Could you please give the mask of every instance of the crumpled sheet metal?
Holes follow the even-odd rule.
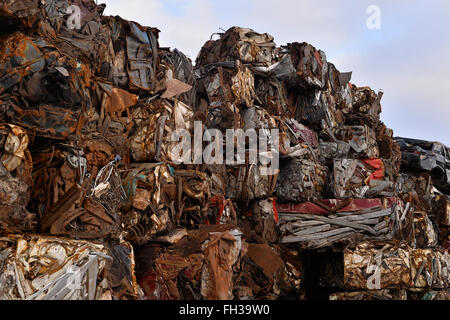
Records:
[[[450,257],[448,251],[438,248],[436,249],[417,249],[411,251],[411,265],[412,287],[420,289],[439,289],[448,288],[450,281]]]
[[[257,243],[265,243],[272,244],[279,243],[279,239],[280,237],[278,229],[279,219],[279,214],[277,210],[275,199],[271,197],[271,199],[260,200],[255,202],[253,205],[251,213],[252,213],[253,227],[251,231],[254,235],[254,238]]]
[[[226,198],[222,195],[218,194],[211,197],[210,202],[208,205],[208,215],[207,219],[208,223],[215,224],[231,224],[238,225],[238,218],[236,210],[232,200]]]
[[[157,104],[152,104],[135,108],[132,112],[136,130],[133,135],[129,137],[129,141],[132,157],[134,161],[157,161],[166,160],[174,163],[178,163],[182,160],[176,148],[179,142],[172,142],[171,138],[173,133],[177,130],[185,129],[191,131],[193,127],[192,119],[193,115],[193,109],[180,101],[173,102],[173,104],[166,100],[162,100]]]
[[[284,81],[289,86],[294,87],[323,89],[326,84],[326,79],[328,71],[328,65],[324,51],[316,50],[312,45],[305,43],[296,43],[287,44],[288,66],[290,63],[290,73],[286,72],[282,75],[278,75],[279,79]]]
[[[175,48],[172,52],[168,52],[164,53],[162,57],[161,64],[167,64],[167,68],[170,70],[166,73],[166,77],[168,80],[172,79],[176,79],[184,83],[189,86],[191,86],[191,90],[184,93],[179,96],[179,100],[188,105],[194,108],[197,106],[197,82],[194,71],[192,65],[192,61],[187,57],[180,51]]]
[[[444,228],[446,227],[450,227],[450,197],[445,195],[440,195],[435,198],[433,202],[433,209],[438,225]]]
[[[397,199],[390,203],[387,198],[382,205],[376,205],[368,208],[347,212],[340,208],[351,202],[349,201],[344,201],[334,209],[330,208],[326,214],[310,214],[317,210],[317,206],[323,210],[328,206],[320,201],[312,203],[296,206],[297,211],[305,211],[310,213],[279,213],[280,217],[280,223],[279,227],[283,236],[281,243],[285,244],[296,243],[302,248],[309,249],[316,249],[335,245],[337,243],[354,243],[359,241],[372,239],[383,240],[390,240],[396,237],[407,225],[407,216],[411,216],[410,208],[409,204],[405,205]],[[294,208],[285,208],[284,210],[291,210]]]
[[[82,107],[89,107],[91,102],[90,95],[88,88],[90,84],[90,68],[76,60],[61,55],[57,48],[49,44],[42,38],[32,38],[20,33],[12,35],[7,39],[2,53],[0,69],[2,72],[0,82],[1,91],[5,91],[9,93],[18,92],[22,99],[13,101],[5,102],[6,116],[10,118],[12,123],[23,126],[41,136],[58,139],[66,139],[76,131],[78,122]]]
[[[270,197],[274,192],[278,177],[278,173],[271,175],[262,175],[262,170],[265,169],[262,165],[236,165],[227,167],[227,189],[226,194],[228,199],[248,199],[250,200]]]
[[[108,280],[103,271],[110,257],[104,245],[89,242],[42,236],[32,236],[28,238],[18,236],[14,238],[1,238],[0,240],[10,242],[9,246],[2,250],[3,263],[0,278],[0,296],[2,300],[111,300],[111,293]]]
[[[100,14],[102,14],[105,7],[105,5],[97,5],[96,1],[90,0],[47,0],[43,5],[46,14],[48,19],[54,24],[56,29],[61,26],[63,22],[67,21],[67,14],[68,8],[72,5],[76,5],[80,10],[81,15],[80,20],[80,28],[85,29],[87,24],[88,26],[91,22],[95,22],[100,19]]]
[[[344,280],[346,288],[350,290],[360,290],[401,289],[439,289],[447,287],[450,279],[449,268],[450,258],[447,251],[440,249],[413,249],[404,243],[395,244],[385,243],[378,243],[378,245],[369,242],[365,242],[358,245],[355,250],[345,249],[344,254]]]
[[[234,225],[199,225],[199,229],[180,233],[184,235],[170,242],[171,246],[166,249],[156,244],[143,249],[138,258],[146,260],[146,266],[141,272],[139,283],[145,294],[145,298],[151,300],[170,300],[179,299],[208,300],[232,300],[234,296],[234,277],[240,265],[240,261],[247,251],[247,246],[241,233]]]
[[[108,265],[108,279],[110,283],[113,297],[120,300],[131,300],[142,299],[143,295],[142,289],[138,285],[135,270],[135,255],[133,246],[129,243],[123,240],[116,242],[110,242],[107,246],[109,254],[112,259],[112,263]]]
[[[382,248],[377,248],[368,242],[363,242],[357,246],[355,250],[346,249],[344,252],[344,281],[346,289],[351,290],[377,290],[389,288],[404,289],[410,288],[412,283],[411,272],[411,263],[410,250],[412,249],[405,244],[396,245],[383,244]]]
[[[277,116],[288,115],[292,117],[296,114],[292,107],[288,98],[287,89],[284,83],[273,77],[269,78],[262,77],[258,77],[255,71],[255,85],[256,103],[265,106],[266,110],[272,114]],[[254,67],[250,70],[254,71]]]
[[[330,296],[329,300],[334,301],[342,301],[363,300],[365,301],[382,300],[404,301],[408,300],[408,294],[406,290],[393,290],[383,289],[385,290],[363,291],[347,292],[335,293]]]
[[[352,98],[352,86],[351,82],[353,72],[340,72],[333,63],[328,62],[327,86],[336,101],[337,109],[341,110],[343,114],[348,114],[352,108],[353,99]]]
[[[88,168],[86,159],[79,149],[59,146],[59,149],[55,148],[35,154],[36,167],[33,173],[35,179],[32,194],[32,200],[30,204],[34,211],[39,213],[41,221],[41,231],[56,235],[63,235],[77,237],[85,239],[98,239],[109,235],[116,238],[120,235],[120,214],[119,210],[121,199],[124,195],[120,174],[114,161],[102,166]]]
[[[157,42],[159,30],[153,28],[143,27],[136,23],[130,23],[130,33],[126,38],[128,62],[128,71],[130,88],[146,90],[151,92],[155,89],[154,86],[156,82],[156,74],[158,65],[158,42]]]
[[[153,164],[147,164],[135,165],[129,172],[123,181],[126,197],[122,204],[122,211],[124,212],[123,221],[126,227],[126,236],[128,240],[134,243],[143,244],[147,242],[158,233],[165,231],[169,226],[170,216],[175,214],[170,209],[170,204],[177,195],[169,190],[176,190],[175,178],[171,172],[169,166],[158,163]]]
[[[247,254],[243,256],[241,264],[241,271],[235,281],[235,299],[242,300],[271,300],[275,299],[279,296],[290,296],[294,298],[301,298],[302,279],[303,271],[301,261],[275,247],[264,244],[249,244]]]
[[[211,232],[208,240],[203,243],[202,247],[206,262],[203,266],[201,280],[201,295],[208,300],[233,300],[233,267],[240,259],[245,249],[246,251],[242,237],[242,233],[237,229],[224,232]]]
[[[438,230],[429,217],[427,213],[418,211],[414,213],[414,231],[415,245],[419,248],[436,248],[439,244],[439,234]]]
[[[223,34],[220,34],[220,39],[215,41],[208,41],[201,50],[196,61],[196,66],[206,66],[214,63],[240,60],[245,63],[257,63],[267,66],[272,64],[275,46],[274,39],[271,35],[266,33],[260,34],[251,29],[236,27],[232,27]]]
[[[172,230],[174,223],[192,227],[197,224],[203,224],[207,216],[208,205],[211,195],[209,182],[205,173],[193,170],[185,170],[174,168],[167,164],[160,163],[133,165],[123,181],[126,197],[122,203],[123,219],[126,227],[127,239],[133,243],[144,244],[151,240],[155,235]]]
[[[164,254],[155,259],[155,267],[153,272],[148,272],[142,279],[140,283],[145,295],[145,299],[150,300],[178,300],[182,298],[178,289],[178,276],[182,277],[183,279],[187,279],[187,283],[194,283],[198,285],[202,267],[203,265],[203,256],[200,254],[193,254],[187,257],[183,257],[175,254]],[[198,298],[190,285],[186,285],[190,290],[194,296],[188,298]]]
[[[38,5],[40,0],[2,0],[0,3],[0,14],[3,20],[8,18],[13,20],[22,20],[22,22],[26,22],[28,19],[32,21],[32,18],[39,14],[39,9]]]
[[[300,123],[294,119],[288,119],[285,123],[289,130],[295,137],[296,138],[298,143],[305,144],[312,148],[316,148],[319,147],[318,137],[317,136],[316,132],[305,126]]]
[[[348,199],[344,200],[334,199],[323,199],[312,202],[294,203],[277,203],[276,206],[279,213],[307,214],[324,215],[346,212],[358,212],[375,208],[391,208],[394,204],[399,202],[398,198],[390,197],[392,198],[364,199]]]
[[[320,147],[322,156],[327,159],[342,158],[354,159],[369,158],[379,158],[380,156],[379,150],[375,134],[371,129],[366,126],[343,126],[332,128],[330,133],[335,141],[333,142],[322,142]]]
[[[342,292],[333,294],[330,296],[330,300],[337,301],[347,301],[358,300],[371,301],[375,300],[406,301],[416,301],[420,300],[427,301],[448,301],[450,298],[450,293],[446,290],[434,290],[426,292],[416,292],[404,290],[390,289],[385,289],[383,290],[364,291],[346,292]]]
[[[321,199],[328,179],[328,170],[320,164],[313,161],[294,159],[289,159],[285,165],[281,164],[281,169],[278,178],[277,185],[275,189],[277,198],[281,201],[288,202],[300,202]]]
[[[376,159],[334,159],[334,194],[337,199],[354,198],[366,198],[384,196],[394,196],[394,188],[395,174],[392,168],[392,164],[388,160]]]
[[[9,171],[0,163],[0,229],[7,230],[11,232],[29,231],[33,231],[37,225],[36,214],[31,213],[26,209],[30,196],[29,192],[30,188],[24,180],[13,177]]]
[[[341,125],[344,125],[344,117],[341,111],[337,109],[335,100],[330,91],[326,90],[308,90],[303,94],[298,96],[298,99],[294,103],[296,104],[295,117],[297,120],[314,129],[320,131],[325,126],[331,128]]]
[[[33,164],[28,147],[29,140],[26,131],[22,128],[14,125],[6,124],[0,126],[0,178],[0,229],[12,231],[33,231],[37,224],[36,215],[29,212],[26,207],[30,198],[30,191],[32,184],[31,171],[32,173]]]
[[[111,114],[115,112],[121,113],[136,104],[138,100],[138,96],[130,93],[129,92],[119,88],[117,88],[105,83],[97,82],[104,91],[107,97],[104,102],[105,104],[105,111]]]
[[[359,113],[361,118],[362,117],[366,116],[370,118],[377,118],[381,112],[381,107],[380,102],[384,93],[381,90],[378,94],[369,87],[359,87],[353,86],[352,91],[352,96],[353,100],[352,103],[353,109],[352,111],[354,114]]]
[[[22,179],[26,183],[31,186],[31,173],[33,165],[31,155],[28,149],[29,142],[29,138],[26,130],[18,126],[7,124],[0,124],[0,151],[1,161],[6,170],[7,170],[15,176]]]
[[[246,67],[239,65],[237,66],[239,67],[227,68],[220,66],[213,68],[200,80],[204,87],[210,104],[225,103],[233,104],[237,106],[252,107],[256,98],[255,87],[255,81],[253,73]]]

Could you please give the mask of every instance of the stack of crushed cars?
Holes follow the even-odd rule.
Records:
[[[304,42],[277,47],[272,36],[235,26],[203,46],[194,65],[180,50],[159,47],[159,30],[103,14],[105,7],[92,0],[0,0],[0,267],[0,300],[49,300],[62,299],[93,300],[211,300],[300,299],[315,298],[315,278],[325,290],[333,289],[326,299],[448,299],[447,287],[450,281],[448,251],[442,247],[450,211],[448,197],[435,189],[427,172],[403,173],[401,148],[393,138],[393,132],[380,121],[382,92],[351,84],[351,73],[340,73],[323,52]],[[225,137],[228,129],[257,130],[271,141],[274,128],[279,130],[279,169],[264,175],[263,165],[250,163],[247,148],[243,160],[230,164],[203,164],[196,161],[180,161],[179,149],[170,137],[180,129],[198,135],[199,128],[200,140],[208,129],[220,130]],[[322,262],[320,255],[331,257]]]

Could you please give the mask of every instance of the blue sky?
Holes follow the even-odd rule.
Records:
[[[326,0],[150,0],[98,0],[108,5],[105,14],[116,15],[161,29],[160,44],[181,50],[194,60],[200,48],[214,33],[232,26],[249,27],[260,33],[266,32],[274,36],[278,46],[295,41],[308,42],[325,52],[329,60],[341,71],[353,71],[352,82],[359,86],[371,86],[374,90],[384,89],[382,120],[399,136],[441,141],[450,147],[450,0],[342,0],[338,1]],[[370,5],[377,5],[381,11],[381,30],[368,30],[366,22],[369,17],[366,11]]]

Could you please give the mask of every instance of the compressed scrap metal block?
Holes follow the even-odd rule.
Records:
[[[235,293],[236,299],[243,300],[254,299],[263,300],[271,300],[280,295],[285,296],[291,296],[298,299],[301,295],[302,283],[302,265],[299,259],[266,244],[249,244],[246,255],[243,256],[240,273],[235,281]],[[277,294],[278,289],[281,292]]]
[[[283,235],[281,243],[288,244],[293,242],[306,249],[316,249],[342,243],[355,242],[368,239],[389,240],[399,235],[406,225],[405,221],[410,210],[410,204],[404,205],[398,198],[384,199],[334,200],[328,200],[286,205],[278,204],[280,219],[279,229]]]
[[[354,159],[367,158],[379,158],[379,151],[377,141],[374,132],[366,126],[345,126],[341,127],[336,127],[331,129],[332,138],[336,139],[335,142],[323,142],[320,144],[322,156],[327,159],[342,158]]]
[[[120,237],[120,214],[119,210],[121,199],[125,196],[122,186],[121,177],[116,162],[112,161],[101,167],[89,168],[97,175],[87,178],[88,168],[84,152],[78,148],[67,146],[60,146],[49,150],[42,150],[34,155],[34,159],[37,166],[34,171],[36,178],[32,192],[31,207],[39,213],[41,219],[40,224],[41,232],[47,232],[53,235],[66,235],[86,239],[97,239],[109,236],[116,238]]]
[[[2,269],[0,276],[0,299],[7,300],[111,300],[111,292],[105,269],[106,265],[111,258],[108,251],[103,244],[97,244],[89,242],[42,236],[34,236],[26,237],[17,236],[6,238],[0,238],[0,242],[7,242],[7,247],[1,251]]]
[[[351,86],[350,82],[352,73],[341,73],[335,68],[333,64],[328,63],[328,72],[325,77],[325,83],[323,88],[319,89],[303,91],[298,96],[292,95],[296,98],[290,102],[296,105],[295,115],[297,119],[319,131],[324,129],[324,125],[329,128],[333,128],[337,126],[343,126],[346,122],[347,115],[352,109],[352,105]],[[292,94],[289,95],[291,99]]]
[[[143,245],[150,241],[155,235],[170,231],[177,224],[191,226],[204,223],[207,215],[208,205],[211,196],[209,180],[204,172],[174,168],[167,164],[157,163],[147,163],[145,164],[135,164],[131,166],[129,171],[123,182],[126,195],[125,199],[122,203],[123,221],[126,228],[126,238],[134,244]]]
[[[353,213],[380,208],[384,209],[386,208],[390,208],[395,204],[401,203],[398,198],[392,197],[387,198],[367,199],[348,199],[344,200],[334,199],[323,199],[312,202],[292,203],[276,203],[277,210],[280,214],[284,213],[301,214],[326,215],[340,213]]]
[[[43,38],[32,38],[20,33],[16,33],[7,38],[3,45],[9,49],[2,52],[0,58],[0,91],[8,93],[17,92],[22,99],[10,99],[2,101],[3,107],[10,122],[34,130],[40,136],[57,139],[65,139],[75,132],[82,107],[91,107],[91,100],[89,91],[90,81],[90,70],[88,66],[72,58],[61,55],[57,48],[49,43]],[[73,65],[79,65],[75,69]]]
[[[394,245],[384,244],[380,247],[376,247],[367,241],[358,245],[355,250],[345,249],[344,254],[344,283],[346,288],[350,290],[377,290],[389,288],[402,289],[410,288],[412,283],[411,272],[411,259],[410,254],[411,248],[405,244]]]
[[[447,288],[450,283],[450,257],[446,249],[436,248],[438,249],[421,249],[411,250],[410,256],[411,258],[411,271],[412,287],[420,289],[440,289]]]
[[[173,102],[162,100],[146,105],[137,107],[132,111],[134,126],[135,127],[134,134],[129,137],[128,142],[130,146],[132,159],[137,162],[148,161],[146,162],[166,160],[176,163],[182,161],[181,157],[175,148],[180,142],[172,142],[172,134],[177,130],[184,130],[192,131],[193,127],[192,119],[193,113],[192,108],[179,101]],[[186,159],[182,159],[192,161],[191,158]],[[181,156],[186,157],[186,155]]]
[[[293,114],[296,110],[292,110],[292,107],[288,100],[287,89],[284,83],[273,77],[267,77],[263,76],[258,77],[258,72],[255,71],[255,68],[250,69],[255,73],[255,85],[256,103],[261,104],[273,115],[280,116],[285,115],[289,115]]]
[[[437,247],[439,243],[439,234],[438,230],[427,214],[428,213],[422,212],[414,212],[414,231],[415,243],[417,247],[422,248],[430,248]]]
[[[394,196],[394,173],[390,161],[379,159],[364,159],[360,160],[354,159],[336,159],[334,162],[334,194],[337,199],[354,198],[359,198],[385,196]]]
[[[180,299],[209,300],[228,300],[233,299],[234,281],[233,283],[234,270],[238,270],[242,257],[247,251],[247,246],[240,231],[234,225],[199,225],[199,229],[181,233],[180,237],[170,239],[166,238],[165,242],[172,245],[166,250],[155,245],[144,249],[138,254],[137,261],[145,260],[146,265],[140,273],[139,281],[147,299],[168,300]],[[164,241],[160,236],[159,241]]]
[[[378,94],[369,87],[360,87],[352,86],[352,109],[349,113],[347,120],[350,121],[354,121],[358,120],[369,125],[369,127],[373,127],[368,124],[375,124],[380,121],[381,105],[380,103],[383,96],[383,92],[381,90]]]
[[[234,199],[247,199],[251,200],[255,199],[268,198],[274,193],[275,186],[277,182],[278,174],[270,175],[263,175],[262,170],[267,168],[260,165],[236,165],[227,167],[228,180],[227,189],[227,198]]]
[[[201,295],[208,300],[229,300],[233,299],[233,266],[239,262],[244,243],[242,240],[242,234],[237,228],[223,233],[219,233],[209,232],[209,239],[202,244],[202,248],[206,261],[202,270]],[[222,252],[226,252],[225,256]]]
[[[280,171],[276,188],[276,195],[280,201],[293,202],[298,202],[314,200],[321,198],[328,178],[328,170],[320,164],[309,160],[290,159],[280,163]]]
[[[191,89],[185,93],[184,93],[179,96],[179,100],[193,108],[197,107],[197,83],[194,71],[192,65],[192,61],[188,57],[178,50],[174,48],[173,52],[167,52],[163,54],[161,64],[167,64],[167,68],[170,70],[166,74],[167,79],[176,79],[192,87]]]
[[[296,103],[295,119],[318,131],[325,125],[331,128],[344,124],[344,119],[341,111],[336,108],[336,104],[333,97],[329,91],[317,90],[310,90],[298,96]]]
[[[444,290],[434,290],[426,292],[408,292],[408,299],[411,300],[422,300],[429,301],[427,300],[442,301],[446,301],[450,300],[450,293],[448,289]]]
[[[347,249],[344,252],[344,280],[346,288],[350,290],[376,290],[392,288],[395,289],[407,289],[411,288],[418,289],[440,289],[448,286],[450,279],[449,267],[450,259],[448,252],[442,249],[413,249],[404,243],[397,244],[385,243],[379,243],[375,245],[369,242],[365,242],[358,245],[355,250]]]
[[[239,65],[235,68],[225,68],[220,66],[215,69],[211,69],[208,74],[202,77],[201,81],[206,91],[210,105],[224,103],[229,103],[237,106],[252,107],[256,96],[255,89],[255,81],[253,73],[251,72],[249,68]]]
[[[0,228],[9,232],[26,231],[32,231],[37,224],[36,215],[29,212],[26,208],[30,198],[30,190],[32,186],[32,177],[31,175],[33,164],[29,150],[28,151],[29,139],[27,133],[23,128],[14,125],[6,124],[1,124],[0,129]]]
[[[278,74],[277,77],[291,87],[323,89],[326,84],[326,78],[328,71],[328,66],[325,53],[304,42],[302,43],[295,42],[287,45],[286,50],[288,53],[281,60],[288,66],[287,70],[283,70],[283,74]]]
[[[357,300],[363,300],[367,301],[376,300],[390,300],[401,301],[408,300],[408,294],[406,290],[390,290],[386,289],[384,290],[364,291],[346,292],[336,293],[331,295],[329,299],[334,301]]]
[[[196,66],[205,66],[221,62],[240,60],[247,63],[258,63],[264,65],[271,65],[275,54],[273,52],[276,46],[274,42],[274,38],[270,35],[266,33],[260,34],[251,29],[236,27],[232,27],[226,32],[220,35],[220,39],[215,41],[208,41],[201,50],[196,61]]]
[[[7,170],[1,162],[0,164],[0,229],[10,231],[8,232],[29,231],[33,231],[37,224],[36,215],[31,213],[26,209],[30,196],[29,191],[30,187],[22,180],[18,178],[14,178]]]
[[[450,197],[445,195],[441,195],[433,199],[433,212],[437,222],[440,227],[446,228],[450,227]]]

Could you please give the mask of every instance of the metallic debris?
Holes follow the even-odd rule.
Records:
[[[351,84],[352,72],[341,72],[328,60],[324,52],[303,41],[277,47],[273,36],[238,26],[211,36],[194,62],[179,50],[160,47],[158,40],[160,30],[117,17],[103,16],[105,6],[93,0],[0,0],[0,24],[2,29],[0,67],[0,300],[46,300],[65,299],[88,300],[259,299],[406,300],[448,300],[450,235],[449,148],[441,144],[396,137],[380,120],[382,92]],[[198,153],[180,154],[180,144],[172,138],[182,131],[192,137],[189,146],[206,150],[210,129],[216,129],[214,157],[228,159],[222,163],[202,163]],[[265,163],[251,161],[255,154],[262,159],[278,159],[279,165],[269,171]],[[262,149],[264,139],[276,146],[270,149],[254,150],[252,134],[257,132],[258,148]],[[66,12],[77,5],[82,16],[74,22]],[[229,134],[228,128],[244,134],[245,142]],[[227,157],[230,144],[237,151]]]

